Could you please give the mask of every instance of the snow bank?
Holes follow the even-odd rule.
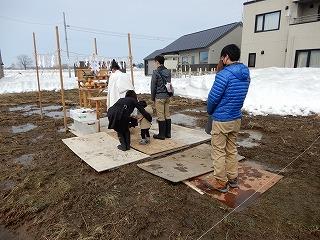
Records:
[[[308,115],[314,113],[320,113],[320,68],[267,68],[265,69],[257,69],[251,70],[251,83],[247,98],[244,104],[244,110],[255,115],[265,115],[269,114],[288,115]],[[172,80],[175,90],[175,94],[184,97],[206,100],[208,94],[214,81],[215,75],[198,76],[177,78]],[[7,93],[37,91],[37,84],[35,71],[21,71],[21,75],[18,71],[13,70],[5,72],[6,77],[0,80],[1,86],[0,93]],[[41,72],[40,71],[41,88],[45,90],[60,90],[59,71],[46,70]],[[144,71],[138,70],[134,72],[135,78],[135,86],[137,93],[150,93],[150,76],[144,76]],[[73,89],[78,87],[75,78],[68,78],[68,71],[63,71],[65,89]]]
[[[5,70],[5,77],[0,80],[1,87],[0,88],[0,94],[7,93],[15,93],[24,92],[37,91],[38,87],[37,86],[36,74],[35,70],[17,71],[19,70]],[[60,79],[59,70],[40,70],[39,72],[41,89],[46,90],[60,90]],[[64,81],[64,89],[72,89],[77,88],[77,84],[73,72],[71,78],[68,78],[68,71],[63,71]]]
[[[286,115],[300,115],[305,116],[314,113],[320,113],[320,68],[267,68],[263,69],[257,69],[251,70],[251,85],[243,109],[255,115],[265,115],[269,114]],[[215,75],[204,75],[206,76],[185,77],[177,79],[173,79],[173,83],[176,95],[204,100],[205,101],[214,81]],[[140,93],[150,93],[150,77],[147,79],[138,78],[136,82],[136,90]]]
[[[296,68],[292,69],[286,68],[268,68],[266,69],[259,69],[251,71],[251,85],[244,105],[244,109],[251,113],[258,115],[274,114],[283,115],[308,115],[314,113],[320,113],[320,68]]]

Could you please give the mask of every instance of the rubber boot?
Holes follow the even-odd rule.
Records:
[[[153,135],[153,138],[163,140],[165,140],[166,130],[166,122],[164,121],[158,121],[159,130],[159,134],[157,134]]]
[[[125,132],[124,136],[125,136],[126,150],[130,150],[131,139],[130,138],[130,131],[126,131],[128,132]]]
[[[118,149],[124,151],[128,150],[127,149],[126,146],[126,142],[124,133],[122,133],[118,132],[118,136],[120,143],[121,144],[117,146]]]
[[[171,119],[166,119],[166,132],[165,137],[167,138],[171,138]]]

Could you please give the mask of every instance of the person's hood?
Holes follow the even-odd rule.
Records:
[[[249,79],[250,75],[250,73],[248,67],[241,63],[236,63],[229,65],[225,67],[225,71],[226,70],[232,73],[237,79],[246,81],[247,80]]]
[[[163,77],[168,78],[169,77],[171,73],[170,70],[169,70],[165,67],[162,65],[156,69],[161,73],[161,74]]]

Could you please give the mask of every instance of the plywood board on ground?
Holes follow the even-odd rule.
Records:
[[[141,138],[140,133],[140,129],[138,128],[132,128],[131,130],[130,128],[131,136],[131,147],[135,149],[148,155],[154,156],[155,155],[161,153],[168,153],[168,151],[173,150],[178,150],[185,146],[183,143],[179,142],[175,141],[177,140],[173,138],[169,139],[167,139],[164,141],[151,138],[151,143],[146,145],[141,145],[139,142]],[[108,134],[116,139],[117,139],[117,133],[113,131],[112,132],[108,131],[107,132]],[[150,132],[151,136],[152,138],[152,132]]]
[[[242,209],[252,203],[265,192],[277,183],[283,176],[263,170],[261,166],[248,162],[240,163],[239,170],[239,188],[235,189],[230,189],[228,193],[220,193],[212,188],[212,181],[214,180],[213,173],[210,173],[197,177],[185,182],[188,186],[192,186],[193,189],[197,189],[199,193],[200,192],[204,192],[212,197],[217,199],[228,206],[232,208]]]
[[[82,137],[76,137],[67,139],[63,139],[63,142],[77,155],[84,161],[98,172],[108,170],[130,163],[149,158],[149,156],[133,149],[125,152],[117,149],[118,141],[104,132],[87,135]]]
[[[203,144],[191,148],[160,159],[138,164],[138,167],[148,172],[165,179],[174,182],[178,182],[182,181],[213,171],[213,164],[211,158],[211,146],[207,144]],[[242,160],[244,158],[238,154],[238,160]]]
[[[172,139],[161,140],[153,139],[152,136],[153,134],[157,134],[158,129],[156,124],[153,124],[150,130],[151,139],[151,143],[147,145],[140,145],[139,142],[141,138],[140,135],[140,128],[131,129],[131,146],[137,150],[153,157],[161,156],[173,152],[195,145],[198,145],[202,143],[210,141],[211,137],[201,130],[193,129],[188,128],[172,124]],[[117,138],[116,133],[109,130],[103,128],[102,131],[106,132],[115,138]]]

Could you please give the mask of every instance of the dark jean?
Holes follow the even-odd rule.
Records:
[[[150,138],[150,136],[149,129],[141,129],[141,137],[142,139],[146,139],[146,137]]]

